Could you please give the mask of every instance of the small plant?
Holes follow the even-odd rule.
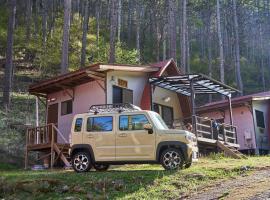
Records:
[[[218,160],[226,158],[225,154],[223,153],[210,153],[209,156],[206,157],[210,157],[208,158],[215,160]]]

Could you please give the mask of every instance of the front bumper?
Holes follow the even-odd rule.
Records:
[[[189,144],[189,159],[190,157],[192,162],[197,162],[198,160],[198,150],[197,143],[193,143]]]

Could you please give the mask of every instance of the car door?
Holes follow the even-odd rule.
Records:
[[[114,121],[114,117],[110,115],[105,115],[103,116],[91,116],[87,117],[86,122],[86,129],[84,135],[84,143],[86,144],[90,144],[93,150],[95,156],[95,160],[98,161],[114,161],[115,159],[115,134]]]
[[[144,124],[151,123],[146,114],[121,114],[117,117],[118,121],[118,129],[116,135],[116,161],[134,161],[151,160],[155,160],[155,132],[148,131],[143,128]]]
[[[83,129],[82,130],[83,124],[84,121],[82,116],[78,116],[78,118],[77,116],[75,120],[74,118],[71,129],[71,138],[72,144],[81,144],[83,139],[82,133]]]

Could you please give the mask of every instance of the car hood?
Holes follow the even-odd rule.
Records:
[[[188,134],[189,132],[184,130],[174,129],[170,129],[166,130],[161,130],[162,133],[171,134]]]

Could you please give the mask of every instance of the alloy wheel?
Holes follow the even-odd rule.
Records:
[[[163,157],[163,163],[167,169],[173,169],[171,170],[178,168],[181,164],[181,158],[178,152],[174,151],[169,151],[165,153]]]
[[[88,157],[86,155],[82,154],[77,154],[74,159],[73,164],[77,172],[78,171],[80,172],[87,171],[88,168],[90,163]]]

